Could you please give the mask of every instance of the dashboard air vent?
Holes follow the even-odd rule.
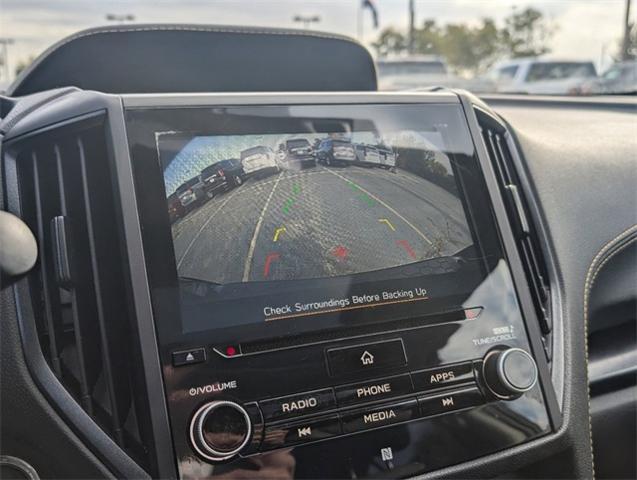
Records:
[[[149,468],[147,411],[138,399],[145,398],[137,386],[143,384],[137,376],[135,339],[128,302],[124,259],[115,198],[113,176],[105,135],[104,115],[98,115],[29,137],[18,142],[15,147],[22,216],[36,235],[39,245],[39,260],[29,279],[35,321],[42,350],[50,368],[87,414],[119,445],[144,468]]]
[[[552,326],[550,304],[550,292],[545,262],[536,233],[532,225],[528,220],[528,208],[520,188],[520,179],[514,163],[515,147],[509,134],[504,126],[490,115],[479,109],[475,109],[485,146],[494,167],[508,216],[514,228],[519,249],[533,296],[535,308],[543,336],[545,351],[550,361],[551,347],[549,343]]]

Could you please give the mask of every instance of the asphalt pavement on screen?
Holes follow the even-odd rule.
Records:
[[[460,200],[449,192],[422,178],[401,170],[394,173],[382,169],[353,166],[343,168],[318,166],[302,171],[286,171],[261,179],[250,179],[239,187],[217,196],[173,224],[173,236],[179,275],[221,283],[327,277],[382,269],[454,253],[472,243]]]

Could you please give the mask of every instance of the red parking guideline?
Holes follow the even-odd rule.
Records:
[[[413,259],[417,258],[415,253],[407,240],[397,240],[396,243],[400,246],[405,249],[405,250]]]
[[[271,253],[269,254],[268,254],[265,261],[264,272],[264,277],[268,277],[268,276],[270,272],[270,268],[272,261],[279,259],[280,257],[279,253]]]
[[[341,245],[338,245],[332,249],[331,253],[335,256],[342,260],[348,255],[349,251],[347,248]]]

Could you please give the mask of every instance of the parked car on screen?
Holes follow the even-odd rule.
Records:
[[[279,162],[282,167],[288,169],[305,168],[309,168],[316,165],[316,159],[313,147],[307,139],[303,138],[294,138],[286,141],[286,142],[279,145]]]
[[[238,186],[242,184],[246,175],[239,159],[232,158],[217,162],[203,169],[199,177],[206,187],[206,192],[211,199],[217,192],[225,191]]]
[[[208,198],[213,198],[216,194],[226,190],[228,186],[228,183],[225,175],[222,169],[216,163],[203,169],[199,177],[202,184],[203,184],[205,193]]]
[[[229,184],[229,188],[240,186],[244,181],[246,177],[246,173],[243,168],[241,160],[236,158],[229,159],[223,160],[218,164],[218,166],[224,174]]]
[[[169,195],[167,199],[169,218],[170,223],[174,222],[185,215],[186,211],[184,207],[181,202],[177,192],[172,193],[174,194]]]
[[[397,155],[390,146],[383,144],[378,144],[377,147],[380,157],[380,163],[381,167],[395,172],[395,168],[397,159]]]
[[[637,61],[634,60],[615,63],[602,74],[599,78],[591,80],[585,82],[577,89],[572,93],[581,94],[600,94],[633,93],[637,92]]]
[[[355,144],[356,159],[356,163],[363,166],[370,166],[368,167],[380,166],[381,162],[380,154],[378,150],[375,146],[364,144]]]
[[[280,171],[280,167],[278,166],[275,153],[270,147],[262,146],[257,146],[245,150],[240,153],[240,159],[245,175],[263,175]]]
[[[186,213],[188,212],[204,201],[206,197],[204,185],[200,181],[199,176],[196,176],[185,182],[177,188],[176,193],[182,206],[184,207]]]
[[[321,141],[316,152],[317,161],[327,166],[334,165],[346,165],[356,161],[356,155],[354,146],[349,140],[343,139],[338,139],[326,138]]]
[[[535,58],[523,58],[500,63],[494,67],[488,76],[494,83],[495,91],[503,93],[566,95],[570,93],[585,81],[595,79],[597,75],[594,64],[589,61],[581,61],[543,60]]]

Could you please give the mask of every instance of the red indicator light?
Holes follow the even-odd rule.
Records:
[[[478,308],[465,309],[464,314],[465,312],[465,318],[468,319],[474,319],[478,317],[481,312],[482,308],[480,307],[476,307]]]
[[[237,351],[235,347],[233,346],[227,346],[226,349],[226,355],[229,357],[236,355]]]

